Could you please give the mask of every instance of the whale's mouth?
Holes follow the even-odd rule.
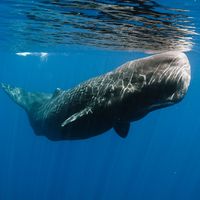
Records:
[[[189,86],[190,80],[190,76],[183,76],[185,77],[180,77],[180,81],[178,81],[178,90],[172,94],[172,95],[167,98],[168,101],[171,102],[178,102],[182,100],[187,92]]]

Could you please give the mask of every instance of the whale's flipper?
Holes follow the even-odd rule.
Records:
[[[15,87],[9,86],[11,85],[1,83],[1,86],[6,93],[7,93],[10,98],[20,106],[26,110],[28,112],[33,106],[37,106],[41,105],[44,101],[50,99],[52,95],[41,93],[34,93],[28,92],[22,89],[22,88]]]
[[[130,123],[128,122],[118,122],[116,123],[115,124],[113,128],[114,128],[114,129],[120,137],[125,138],[128,134],[130,126]]]
[[[74,122],[74,121],[79,119],[89,114],[92,114],[93,112],[91,107],[86,107],[85,109],[81,110],[81,111],[74,114],[65,120],[61,125],[62,127],[66,126],[66,125],[71,123]]]

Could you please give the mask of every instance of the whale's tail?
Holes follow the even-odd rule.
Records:
[[[1,86],[3,89],[8,95],[11,99],[28,112],[34,106],[40,106],[46,100],[50,99],[51,97],[51,95],[42,93],[36,93],[28,92],[22,89],[23,88],[13,87],[7,84],[1,83]]]

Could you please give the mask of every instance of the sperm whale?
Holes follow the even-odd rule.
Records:
[[[7,84],[1,84],[1,86],[8,95],[20,106],[25,110],[29,118],[32,127],[36,135],[42,135],[53,141],[66,140],[71,140],[84,139],[101,134],[112,128],[123,138],[127,136],[131,122],[141,119],[150,112],[157,109],[172,105],[181,101],[187,92],[191,77],[190,66],[187,56],[181,52],[172,51],[143,58],[128,62],[110,72],[97,77],[92,78],[82,83],[71,89],[66,90],[62,90],[58,88],[52,94],[28,92],[20,88],[11,86]]]

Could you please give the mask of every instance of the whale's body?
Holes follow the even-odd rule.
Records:
[[[66,90],[57,89],[53,94],[35,93],[27,92],[22,89],[3,84],[2,87],[14,101],[26,110],[32,127],[37,135],[44,135],[51,140],[62,140],[85,139],[102,133],[112,128],[122,137],[126,137],[128,133],[130,122],[135,121],[143,117],[151,111],[160,108],[174,104],[180,101],[186,93],[190,82],[190,64],[185,54],[180,52],[168,52],[128,62],[114,70],[98,77],[93,78],[80,84],[72,89]]]

